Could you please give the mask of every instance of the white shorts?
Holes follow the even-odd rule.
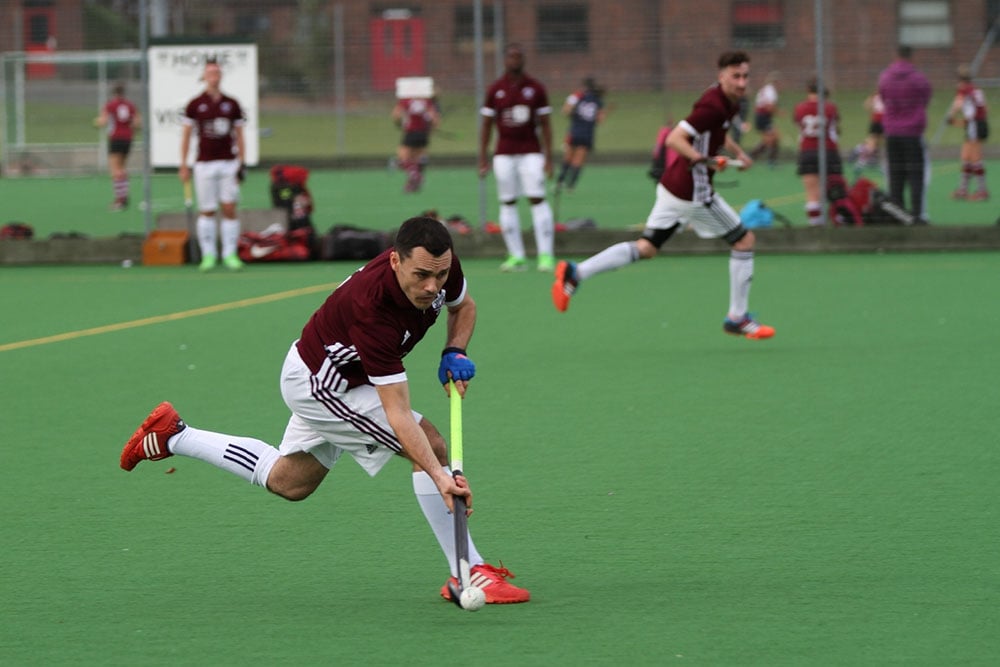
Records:
[[[546,194],[544,165],[545,159],[543,153],[531,153],[519,155],[494,155],[493,160],[493,169],[496,180],[498,199],[502,202],[510,202],[521,196],[532,198],[544,198]]]
[[[329,470],[346,451],[371,476],[375,476],[392,457],[402,452],[402,447],[389,424],[375,386],[365,385],[341,393],[323,387],[320,375],[314,377],[299,355],[297,347],[294,342],[286,357],[281,373],[280,386],[283,398],[292,412],[278,451],[283,455],[307,451]],[[422,419],[421,414],[412,412],[418,424]]]
[[[199,211],[213,211],[217,209],[220,203],[226,204],[238,202],[240,192],[240,186],[237,176],[240,164],[238,159],[231,160],[219,160],[203,162],[196,162],[193,169],[194,185]]]
[[[715,192],[708,204],[680,199],[672,194],[661,184],[657,184],[656,190],[657,196],[653,207],[646,221],[646,229],[669,229],[679,224],[690,225],[700,238],[719,238],[740,227],[741,223],[738,213]]]

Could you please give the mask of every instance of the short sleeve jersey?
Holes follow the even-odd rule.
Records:
[[[569,134],[571,138],[582,140],[593,140],[598,117],[603,107],[603,100],[598,94],[592,91],[579,91],[572,94],[567,98],[566,103],[572,106],[572,111],[570,115],[570,125]]]
[[[778,95],[776,87],[772,84],[768,83],[763,86],[756,94],[755,99],[755,112],[760,113],[773,113],[778,101]]]
[[[224,95],[216,100],[206,93],[202,94],[190,101],[186,108],[183,120],[184,124],[193,126],[198,135],[198,148],[197,161],[231,160],[236,157],[234,137],[234,128],[245,124],[246,120],[238,101],[231,97]]]
[[[432,100],[425,98],[407,98],[399,100],[399,104],[403,112],[401,125],[404,132],[429,132],[431,129],[432,114],[434,103]]]
[[[971,83],[963,83],[958,85],[957,92],[962,101],[961,111],[964,119],[968,121],[982,121],[986,120],[987,114],[987,108],[985,96],[982,90]]]
[[[712,84],[695,103],[691,112],[680,124],[692,139],[692,145],[702,156],[716,156],[725,142],[726,135],[738,114],[738,104],[727,98],[718,84]],[[712,179],[714,172],[702,164],[691,167],[689,161],[673,151],[669,151],[666,168],[660,180],[661,184],[676,197],[690,201],[710,201],[712,194]]]
[[[133,103],[126,99],[116,96],[105,104],[104,109],[108,119],[107,131],[110,140],[131,140],[133,136],[133,125],[136,114],[136,108]]]
[[[537,132],[537,124],[540,116],[551,114],[551,109],[545,88],[540,82],[529,76],[515,78],[505,74],[491,85],[486,94],[481,114],[494,119],[497,127],[498,139],[495,154],[500,155],[517,155],[542,152]]]
[[[819,147],[820,128],[819,121],[819,105],[817,100],[805,100],[796,106],[794,112],[794,119],[799,130],[799,148],[803,151],[817,151]],[[824,105],[824,113],[826,117],[826,148],[835,150],[838,146],[838,139],[839,113],[834,102],[826,101]]]
[[[341,392],[364,384],[377,385],[398,383],[406,380],[403,359],[424,336],[437,319],[443,307],[455,307],[465,299],[466,283],[460,262],[454,252],[448,278],[430,308],[421,311],[410,302],[400,287],[390,264],[391,249],[385,251],[356,272],[339,286],[307,322],[297,344],[299,354],[314,375],[323,374],[323,383]]]

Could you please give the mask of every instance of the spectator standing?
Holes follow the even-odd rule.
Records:
[[[974,201],[986,201],[989,197],[985,177],[985,168],[982,145],[989,135],[986,100],[982,89],[976,86],[972,80],[971,69],[965,65],[958,67],[958,84],[956,94],[949,111],[949,121],[963,128],[964,138],[960,151],[961,169],[960,185],[953,194],[953,198]],[[978,189],[970,192],[969,183],[974,177]]]
[[[910,201],[909,210],[918,222],[927,224],[925,193],[926,184],[929,179],[929,168],[923,136],[927,121],[927,109],[931,96],[932,88],[928,78],[912,64],[912,48],[903,44],[897,49],[897,59],[880,74],[878,85],[878,92],[884,104],[883,124],[885,133],[889,191],[890,198],[898,205],[905,208],[904,193],[909,188]]]
[[[797,172],[801,177],[806,197],[805,210],[809,226],[823,225],[822,213],[819,151],[820,141],[825,140],[826,160],[826,172],[829,180],[842,179],[842,162],[839,154],[838,141],[839,112],[836,106],[828,97],[828,91],[824,98],[825,132],[821,124],[819,113],[818,84],[815,78],[807,83],[807,95],[805,100],[796,105],[794,112],[794,119],[799,131],[799,150],[797,166]]]
[[[403,133],[397,151],[397,161],[399,168],[405,171],[407,175],[404,192],[418,192],[422,185],[423,173],[427,163],[427,150],[432,132],[439,124],[440,114],[435,98],[404,98],[398,100],[393,109],[392,116],[394,121]]]
[[[740,50],[722,53],[718,60],[718,81],[708,88],[695,103],[689,115],[668,133],[666,166],[656,188],[656,199],[641,236],[637,241],[618,243],[579,263],[559,261],[550,294],[557,311],[566,311],[581,282],[599,273],[621,268],[637,261],[654,257],[662,245],[684,225],[691,225],[696,233],[703,238],[723,238],[731,247],[729,262],[730,299],[728,312],[722,327],[725,333],[752,339],[766,339],[774,336],[775,328],[757,322],[748,312],[749,293],[753,276],[755,234],[742,225],[739,215],[713,188],[713,171],[726,169],[726,161],[719,153],[723,147],[747,167],[753,162],[728,133],[738,116],[738,101],[745,95],[750,71],[749,56]]]
[[[246,120],[238,101],[222,92],[220,88],[222,76],[221,68],[215,59],[208,58],[202,76],[206,89],[187,104],[184,114],[181,139],[179,177],[185,184],[192,178],[188,163],[189,146],[192,130],[197,133],[198,145],[194,170],[194,189],[198,204],[197,234],[202,256],[200,270],[207,271],[218,265],[219,249],[219,231],[221,231],[221,253],[223,265],[232,270],[239,270],[244,266],[237,253],[241,227],[237,214],[237,203],[240,192],[240,186],[245,174],[245,151],[243,130]],[[221,222],[216,227],[216,214],[221,210]]]
[[[573,191],[590,151],[593,151],[596,126],[604,120],[606,111],[603,99],[604,92],[591,76],[583,81],[583,89],[574,92],[566,98],[562,108],[563,114],[569,117],[570,125],[565,141],[564,157],[557,180],[557,189],[566,188],[569,192]]]
[[[116,84],[113,89],[113,94],[94,121],[96,127],[107,128],[108,140],[108,163],[113,191],[112,211],[124,211],[129,205],[129,179],[126,165],[135,131],[141,127],[141,116],[133,102],[126,98],[124,84]]]
[[[488,88],[481,111],[482,118],[479,151],[479,175],[484,178],[489,169],[488,154],[493,126],[497,127],[498,139],[492,162],[499,202],[499,226],[509,255],[499,268],[503,272],[523,271],[527,264],[517,205],[518,196],[524,196],[529,200],[538,256],[537,265],[538,271],[552,271],[555,265],[553,212],[546,198],[546,178],[552,175],[552,141],[550,119],[552,110],[543,84],[524,72],[525,56],[520,46],[513,44],[507,47],[504,54],[505,73]]]

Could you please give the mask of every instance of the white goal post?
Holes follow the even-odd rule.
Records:
[[[48,53],[11,52],[0,54],[0,89],[3,101],[2,132],[0,136],[0,168],[5,176],[92,174],[107,169],[105,141],[106,130],[93,127],[93,122],[108,99],[115,84],[124,83],[128,96],[137,102],[142,94],[140,78],[141,50],[106,50],[102,51],[72,51]],[[133,151],[138,154],[145,150],[139,137],[133,145]],[[141,171],[142,160],[131,160],[132,170]]]

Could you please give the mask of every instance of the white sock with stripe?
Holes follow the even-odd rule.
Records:
[[[731,251],[729,264],[730,274],[730,301],[728,317],[734,321],[739,321],[748,311],[749,294],[754,270],[754,251],[739,251],[735,249]]]
[[[508,253],[511,257],[522,259],[526,257],[520,224],[520,220],[516,204],[501,204],[499,212],[499,223],[502,235],[505,242]]]
[[[265,442],[253,438],[232,436],[194,428],[189,426],[168,441],[168,447],[173,454],[199,459],[234,474],[255,485],[265,487],[268,475],[280,456],[278,450]]]
[[[456,562],[454,534],[454,517],[448,510],[434,482],[425,471],[413,472],[413,486],[416,497],[425,517],[448,560],[452,576],[458,576],[458,570]],[[468,552],[471,566],[484,563],[472,540],[470,531]],[[450,470],[445,469],[450,475]]]
[[[209,257],[218,257],[217,240],[217,229],[215,217],[201,215],[197,218],[196,227],[196,231],[202,256]]]
[[[626,241],[611,246],[578,264],[577,269],[578,280],[582,281],[598,273],[617,269],[639,260],[639,255],[637,243],[633,241]]]
[[[241,225],[239,219],[224,219],[220,222],[221,236],[222,258],[237,254],[238,244],[241,231]]]
[[[554,226],[552,209],[547,201],[543,201],[531,206],[531,211],[538,255],[554,255]]]

